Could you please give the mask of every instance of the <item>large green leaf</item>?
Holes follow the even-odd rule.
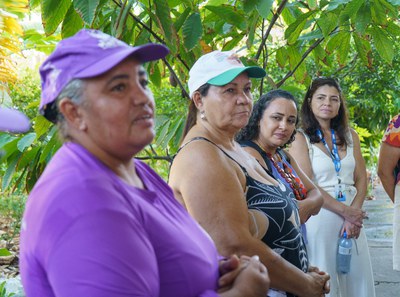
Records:
[[[394,55],[394,44],[387,35],[387,33],[383,30],[377,27],[373,27],[369,30],[373,38],[374,42],[374,44],[380,56],[388,63],[392,63],[392,62]]]
[[[0,250],[0,256],[10,256],[13,254],[7,250],[8,249],[2,248]]]
[[[331,1],[327,1],[329,4],[327,8],[326,9],[327,11],[331,11],[336,9],[340,6],[344,4],[346,4],[352,0],[333,0]]]
[[[154,61],[156,62],[151,62],[149,69],[149,76],[150,80],[154,86],[159,87],[161,87],[161,76],[160,65],[159,61]]]
[[[41,148],[40,146],[37,146],[33,148],[25,151],[20,158],[19,162],[18,163],[18,168],[22,168],[20,169],[27,167],[28,165],[36,160],[36,157]]]
[[[73,3],[75,5],[73,5],[75,9],[84,21],[84,22],[90,26],[91,26],[94,20],[96,13],[97,8],[100,2],[100,0],[74,0]]]
[[[2,190],[4,191],[8,186],[11,181],[17,165],[19,158],[22,153],[18,151],[12,154],[10,158],[11,158],[11,160],[7,167],[2,179]]]
[[[1,132],[0,133],[0,148],[1,148],[8,143],[16,139],[18,138],[15,136],[13,136],[7,133]]]
[[[43,162],[47,163],[51,158],[52,156],[57,150],[61,145],[61,144],[58,137],[57,130],[56,126],[53,126],[50,131],[48,135],[49,141],[44,145],[43,149],[40,154],[39,163],[43,163]]]
[[[257,27],[258,17],[256,14],[257,13],[253,13],[250,18],[249,23],[248,33],[248,37],[246,41],[246,45],[248,49],[252,48],[253,47],[255,35]]]
[[[348,19],[354,19],[354,18],[356,15],[361,6],[365,3],[365,0],[351,0],[353,1],[349,2],[341,12],[339,18],[339,23],[342,24],[346,23],[350,20]]]
[[[232,25],[236,26],[241,30],[245,30],[246,28],[246,20],[243,15],[240,14],[234,7],[229,5],[213,6],[208,5],[204,7],[209,10],[219,17],[220,17],[222,21],[224,21]]]
[[[284,47],[280,47],[276,52],[276,60],[278,65],[282,68],[286,66],[287,66],[288,56],[287,49]]]
[[[371,11],[372,21],[373,19],[374,23],[379,24],[385,26],[387,22],[387,17],[386,12],[384,6],[382,6],[379,0],[372,0]]]
[[[22,152],[32,144],[36,138],[36,134],[35,132],[31,132],[22,137],[18,142],[17,146],[18,150]]]
[[[372,51],[370,43],[366,40],[361,38],[361,37],[356,34],[353,34],[353,37],[355,45],[358,55],[365,66],[366,64],[367,68],[372,66]]]
[[[400,26],[393,22],[390,22],[386,28],[386,32],[390,34],[394,38],[398,37],[399,35],[400,37]]]
[[[195,47],[198,43],[202,35],[202,25],[201,21],[200,14],[196,12],[189,16],[185,22],[183,26],[183,32],[182,30],[183,35],[184,43],[185,48],[189,51]]]
[[[350,44],[351,34],[350,35],[349,31],[344,31],[338,47],[338,61],[340,66],[341,66],[345,65],[349,52],[350,48]]]
[[[173,34],[173,23],[171,18],[170,9],[166,0],[156,0],[154,1],[155,11],[156,12],[155,16],[159,24],[159,26],[162,31],[165,40],[167,44],[173,52],[174,52],[176,48],[175,44],[175,37]]]
[[[186,8],[184,11],[178,18],[175,22],[174,25],[176,33],[177,32],[179,32],[179,31],[189,15],[191,11],[191,9],[190,8]]]
[[[378,1],[385,9],[385,13],[390,17],[397,19],[399,18],[399,9],[393,6],[389,1],[383,0],[378,0]]]
[[[65,0],[61,1],[57,0],[43,0],[41,8],[42,8],[42,20],[43,26],[45,30],[46,35],[50,35],[54,33],[60,24],[64,19],[68,10],[71,5],[71,0]]]
[[[298,17],[295,22],[291,23],[285,31],[285,37],[290,45],[295,43],[303,30],[307,22],[307,18],[311,16],[311,15],[315,13],[315,11],[310,11],[308,12],[303,14]]]
[[[50,122],[44,117],[40,115],[34,118],[35,125],[34,126],[34,130],[36,134],[37,138],[39,138],[46,133],[48,133],[50,128],[53,124]]]
[[[295,70],[294,74],[295,80],[301,83],[302,83],[306,77],[307,72],[306,69],[305,64],[300,64],[300,67],[299,64],[302,56],[297,46],[289,46],[288,51],[289,61],[290,67],[293,71],[295,67],[299,67]]]
[[[228,51],[232,50],[236,47],[237,47],[240,42],[243,41],[244,37],[244,35],[240,35],[240,34],[234,37],[222,46],[224,51]]]
[[[338,26],[338,18],[336,14],[331,12],[327,12],[329,13],[324,13],[317,21],[318,26],[320,27],[324,37],[328,37],[328,35],[332,33],[334,29]]]
[[[76,11],[72,5],[71,5],[69,9],[63,22],[62,27],[61,34],[63,38],[66,38],[72,36],[76,33],[83,27],[84,23],[82,19],[78,13]]]
[[[328,54],[332,54],[340,45],[342,41],[342,40],[346,37],[344,36],[349,34],[348,32],[340,31],[332,36],[329,40],[327,44],[325,49]]]
[[[314,10],[318,8],[317,1],[315,0],[308,0],[307,2],[309,7],[310,7],[311,10]]]
[[[257,0],[243,0],[243,9],[245,13],[251,13],[253,9],[255,9],[258,4],[261,1]]]
[[[371,22],[371,10],[369,2],[365,2],[360,8],[357,13],[355,20],[355,30],[361,34],[364,34],[367,28],[367,27]]]
[[[271,15],[271,9],[274,1],[272,0],[259,0],[259,2],[257,6],[257,10],[261,17],[262,17],[265,19],[267,19],[269,15],[270,13]]]

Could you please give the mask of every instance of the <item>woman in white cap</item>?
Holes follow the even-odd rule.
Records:
[[[251,78],[262,78],[267,73],[260,67],[245,67],[233,52],[214,51],[203,56],[194,64],[189,73],[189,89],[191,100],[182,145],[175,158],[171,168],[169,183],[179,201],[206,230],[214,240],[221,255],[240,254],[258,254],[262,262],[269,270],[272,288],[267,296],[296,296],[319,297],[329,290],[327,282],[330,277],[316,268],[310,269],[304,242],[301,234],[298,210],[295,200],[289,197],[290,190],[267,174],[266,170],[234,140],[235,134],[247,124],[252,110]]]
[[[97,30],[81,30],[75,35],[60,42],[55,50],[41,66],[42,90],[41,111],[47,119],[57,123],[64,144],[53,157],[29,196],[21,228],[20,268],[22,280],[27,297],[76,297],[80,296],[101,297],[137,296],[156,297],[215,297],[234,297],[245,296],[264,297],[268,289],[268,275],[266,269],[256,257],[239,259],[235,257],[220,262],[214,243],[173,197],[173,193],[166,183],[145,164],[132,158],[154,139],[154,101],[141,70],[141,63],[164,58],[169,50],[162,45],[150,44],[133,47]]]

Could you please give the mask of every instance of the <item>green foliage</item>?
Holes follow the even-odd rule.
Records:
[[[11,195],[1,195],[0,200],[0,213],[2,217],[10,220],[9,228],[6,233],[2,234],[1,239],[5,240],[7,244],[19,234],[20,230],[21,222],[25,206],[26,199],[26,195],[17,195],[13,194]],[[9,253],[4,255],[8,255],[11,253],[5,249],[2,253]]]
[[[6,285],[6,281],[2,281],[4,282],[0,283],[0,297],[11,297],[16,295],[13,293],[8,293],[5,287]]]

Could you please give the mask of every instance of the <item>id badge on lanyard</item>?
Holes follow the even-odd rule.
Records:
[[[341,180],[339,174],[341,167],[341,161],[339,156],[337,147],[335,134],[333,129],[331,129],[332,149],[332,151],[330,150],[328,145],[326,141],[322,135],[321,131],[318,128],[317,133],[318,135],[321,140],[326,148],[334,164],[334,165],[338,180],[338,184],[335,185],[335,198],[339,201],[346,201],[346,195],[345,193],[346,189],[346,185],[341,183]]]

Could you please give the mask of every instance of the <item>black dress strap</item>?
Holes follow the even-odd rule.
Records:
[[[208,142],[212,144],[218,148],[222,153],[237,164],[242,170],[247,177],[248,175],[247,170],[237,161],[232,157],[223,149],[215,143],[207,138],[199,136],[200,137],[195,137],[190,139],[190,140],[180,147],[175,155],[176,156],[185,146],[194,141],[199,140],[203,140]]]
[[[256,150],[261,156],[264,160],[268,168],[266,168],[267,173],[272,176],[272,170],[269,158],[266,153],[259,145],[254,142],[250,140],[244,140],[239,142],[242,147],[250,147]]]

